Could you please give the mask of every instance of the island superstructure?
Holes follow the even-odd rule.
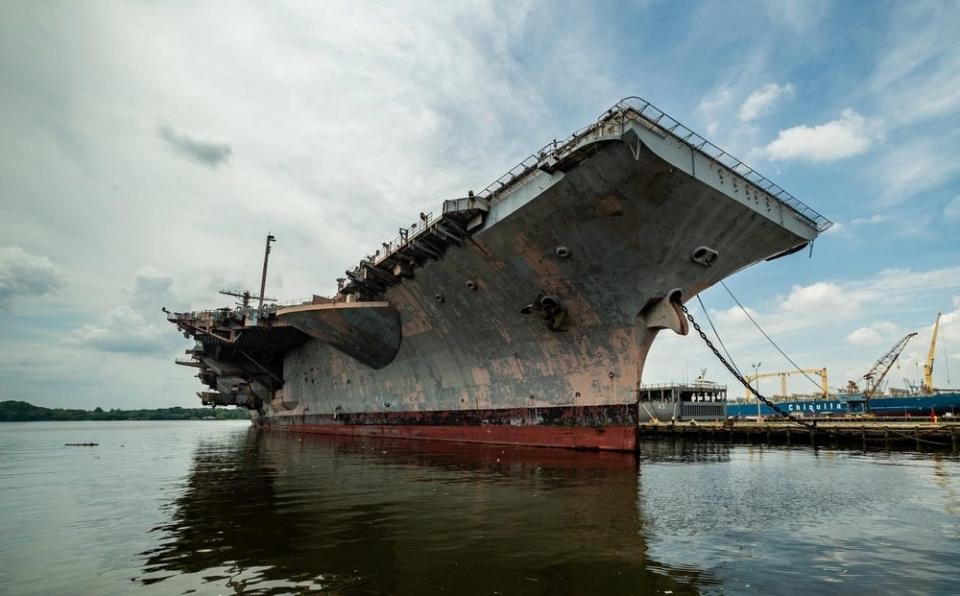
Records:
[[[636,423],[647,415],[637,406],[645,358],[657,334],[664,329],[685,336],[689,330],[680,305],[708,287],[755,262],[787,256],[808,246],[831,222],[770,181],[642,99],[628,97],[566,140],[550,143],[479,193],[444,201],[438,213],[426,214],[338,279],[338,294],[290,306],[244,304],[234,309],[168,314],[168,319],[197,342],[187,361],[209,390],[200,394],[204,404],[247,406],[263,427],[301,431],[603,449],[633,449]]]

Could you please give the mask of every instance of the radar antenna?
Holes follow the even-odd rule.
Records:
[[[258,296],[252,294],[248,291],[230,290],[218,290],[220,294],[228,296],[236,297],[241,299],[241,305],[245,310],[249,305],[251,299],[260,300],[270,302],[276,302],[276,299]]]

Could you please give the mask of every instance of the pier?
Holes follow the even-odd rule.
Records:
[[[692,421],[673,423],[644,423],[637,426],[637,445],[643,441],[659,439],[693,441],[835,448],[853,448],[868,451],[886,450],[935,451],[957,454],[960,447],[960,422],[935,422],[856,420],[824,420],[808,420],[815,425],[815,430],[784,420],[754,421],[729,420],[719,421]]]

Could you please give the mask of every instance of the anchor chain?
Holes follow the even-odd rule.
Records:
[[[776,404],[758,392],[746,380],[719,351],[701,328],[685,305],[679,305],[690,323],[710,350],[732,375],[751,393],[760,401],[785,418],[795,423],[808,429],[812,432],[822,432],[815,424],[804,421],[783,410]]]
[[[760,401],[785,418],[808,429],[813,433],[824,433],[831,436],[840,436],[840,434],[834,431],[817,427],[816,422],[810,423],[802,420],[783,410],[776,404],[755,390],[746,380],[720,353],[696,321],[685,305],[679,305],[687,319],[707,346],[731,374],[751,393]],[[894,430],[893,434],[919,442],[934,445],[943,446],[947,444],[920,438],[919,433],[909,434]]]

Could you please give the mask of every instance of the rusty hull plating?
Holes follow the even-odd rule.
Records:
[[[625,100],[578,133],[535,154],[478,195],[445,201],[440,215],[427,214],[344,275],[336,297],[290,307],[218,311],[226,324],[194,313],[172,313],[167,317],[199,342],[190,363],[211,391],[200,394],[206,404],[239,404],[255,410],[258,423],[271,428],[316,432],[616,450],[633,449],[635,425],[646,417],[637,405],[644,360],[659,330],[688,333],[679,304],[751,263],[792,253],[812,241],[830,222],[760,175],[642,100]]]

